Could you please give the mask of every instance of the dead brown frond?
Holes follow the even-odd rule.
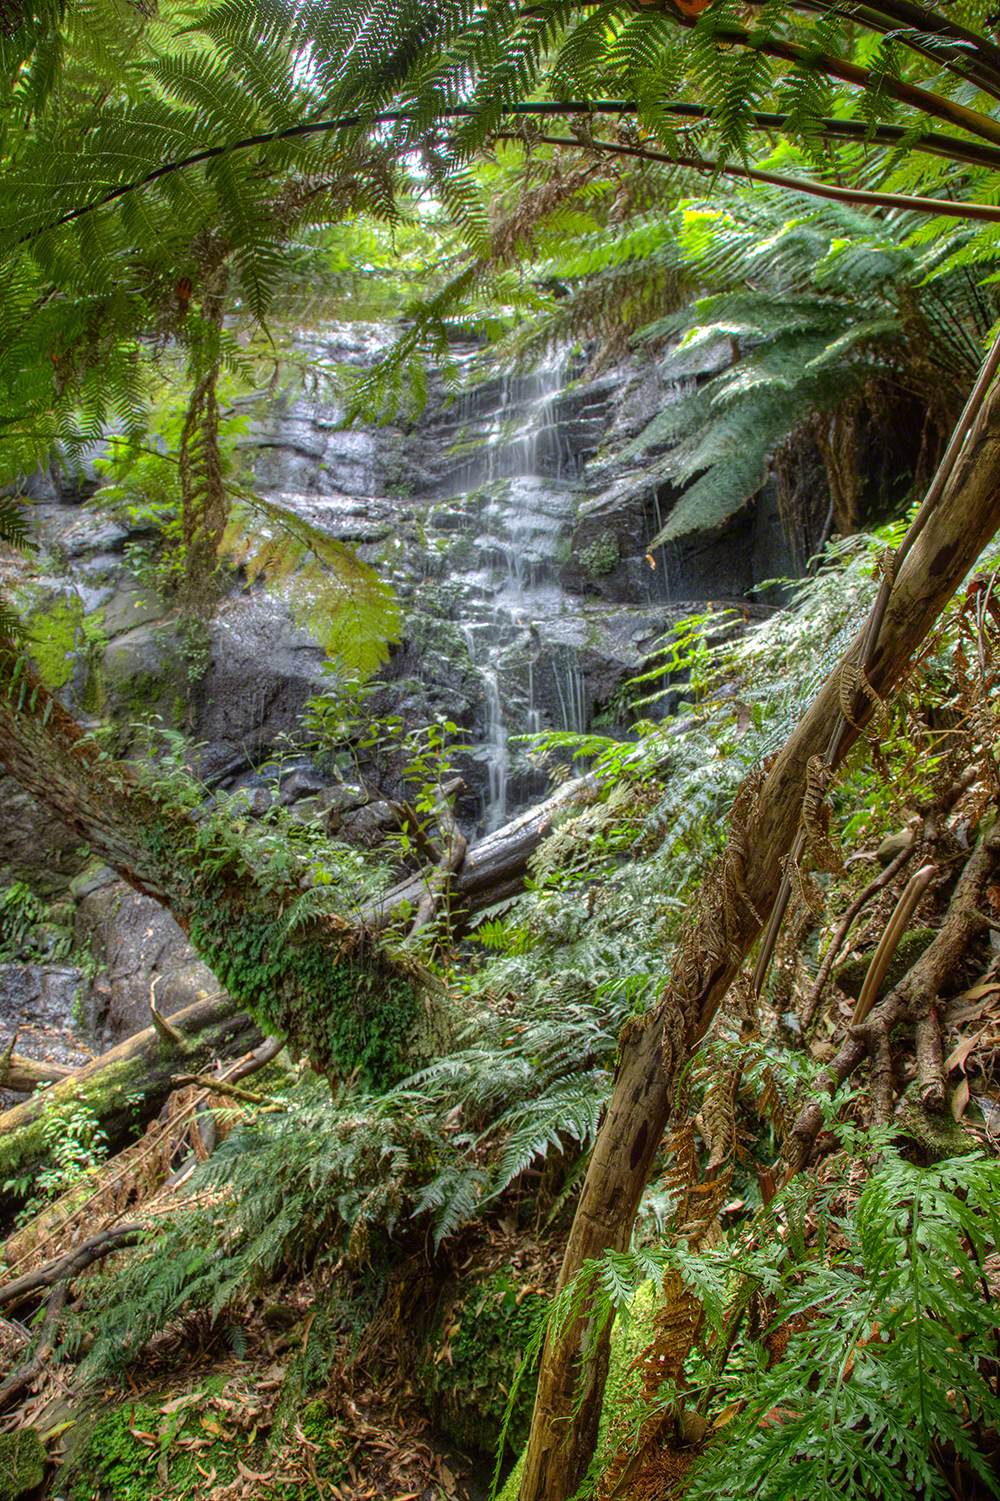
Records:
[[[765,1065],[761,1071],[762,1085],[756,1099],[756,1105],[759,1112],[769,1120],[779,1140],[783,1142],[791,1126],[791,1115],[785,1098],[769,1065]]]
[[[34,1217],[7,1240],[5,1261],[7,1280],[35,1269],[75,1244],[110,1228],[127,1215],[133,1218],[139,1210],[149,1210],[153,1200],[160,1196],[177,1163],[203,1161],[210,1155],[210,1130],[216,1138],[227,1136],[243,1113],[235,1108],[232,1100],[189,1085],[172,1093],[161,1118],[149,1124],[142,1139],[116,1155]]]
[[[889,721],[887,705],[874,690],[860,661],[855,660],[845,664],[840,681],[840,710],[846,722],[873,743],[881,739],[888,733]],[[866,726],[861,726],[855,717],[855,704],[859,694],[863,695],[875,712]]]
[[[837,838],[831,835],[831,811],[826,799],[828,784],[828,770],[822,755],[815,755],[808,760],[806,774],[806,791],[803,799],[802,820],[806,835],[806,847],[817,869],[833,874],[839,873],[843,867],[843,855]]]

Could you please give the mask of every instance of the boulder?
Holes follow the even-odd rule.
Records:
[[[220,793],[219,802],[228,817],[233,819],[249,817],[262,818],[272,806],[273,799],[271,791],[265,787],[242,786],[237,788],[231,793]]]
[[[120,881],[117,873],[98,859],[94,858],[89,860],[82,870],[69,884],[70,895],[75,903],[79,904],[92,893]]]
[[[914,828],[906,828],[886,835],[877,848],[877,859],[882,866],[887,866],[902,853],[910,847],[915,836]]]
[[[93,890],[81,903],[76,918],[76,945],[88,948],[98,969],[94,984],[92,1028],[102,1047],[111,1047],[149,1026],[150,985],[155,981],[157,1009],[168,1016],[205,996],[216,994],[222,989],[212,971],[203,963],[172,916],[153,899],[136,893],[122,881]]]
[[[327,780],[313,769],[307,767],[296,769],[281,781],[280,802],[282,806],[290,806],[299,800],[323,792],[327,784]]]
[[[126,633],[138,627],[161,621],[167,613],[166,606],[155,590],[122,580],[123,584],[103,608],[101,626],[105,635],[110,638]]]
[[[189,686],[189,675],[184,656],[184,642],[180,626],[176,621],[141,624],[114,637],[104,651],[101,674],[108,715],[114,718],[141,719],[148,715],[157,715],[168,725],[175,724],[185,705]]]
[[[347,843],[359,845],[365,848],[372,848],[382,842],[386,830],[394,826],[397,820],[395,812],[387,801],[377,800],[357,809],[342,818],[339,837]]]
[[[63,1028],[76,1010],[79,1015],[85,1006],[89,985],[84,971],[77,966],[11,962],[0,964],[0,1024],[9,1035],[21,1025],[36,1028]]]

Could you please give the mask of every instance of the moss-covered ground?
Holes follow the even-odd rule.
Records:
[[[445,1310],[432,1337],[418,1379],[441,1430],[463,1448],[481,1452],[494,1452],[501,1434],[509,1392],[522,1361],[524,1351],[547,1300],[535,1289],[519,1283],[509,1271],[501,1269],[464,1290],[461,1301],[451,1303]],[[527,1436],[535,1388],[534,1372],[528,1372],[518,1384],[507,1440],[516,1452]]]
[[[258,1493],[272,1501],[318,1501],[331,1495],[330,1486],[347,1479],[349,1438],[322,1396],[307,1403],[283,1424],[274,1422],[274,1377],[217,1373],[187,1391],[113,1405],[99,1416],[85,1444],[60,1474],[59,1501],[148,1501],[152,1494],[164,1501]]]

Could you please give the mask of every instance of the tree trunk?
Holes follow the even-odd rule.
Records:
[[[0,1057],[0,1087],[15,1092],[31,1092],[41,1085],[62,1081],[74,1071],[69,1067],[33,1059],[10,1053]]]
[[[232,998],[224,996],[200,1001],[173,1014],[169,1025],[179,1034],[180,1043],[170,1043],[154,1025],[145,1029],[48,1089],[0,1115],[0,1183],[34,1177],[52,1158],[51,1144],[45,1136],[45,1111],[71,1110],[81,1100],[101,1125],[112,1152],[124,1145],[139,1126],[156,1116],[175,1085],[174,1075],[210,1067],[219,1057],[232,1057],[259,1045],[260,1030]],[[5,1218],[12,1204],[0,1200],[0,1218]]]
[[[824,752],[839,711],[843,669],[859,659],[860,637],[824,683],[760,787],[737,801],[727,846],[692,905],[693,918],[655,1011],[623,1033],[611,1103],[594,1148],[560,1276],[560,1287],[572,1280],[586,1260],[628,1245],[635,1213],[666,1124],[680,1076],[705,1036],[728,989],[772,909],[781,877],[781,863],[798,830],[809,759]],[[940,500],[902,567],[889,600],[869,680],[881,698],[889,694],[966,573],[1000,526],[1000,390],[994,388],[984,405]],[[594,1449],[606,1375],[609,1333],[595,1351],[588,1351],[586,1310],[545,1345],[519,1501],[565,1501],[581,1487]],[[845,754],[858,733],[849,725],[840,750]]]
[[[390,952],[363,923],[352,922],[332,911],[316,913],[317,893],[302,890],[303,869],[268,865],[237,827],[221,819],[198,821],[154,787],[142,785],[131,767],[106,759],[66,711],[26,669],[24,661],[8,650],[0,656],[0,758],[8,773],[43,802],[135,888],[165,905],[239,1006],[248,1010],[266,1032],[284,1035],[322,1071],[342,1077],[356,1070],[372,1086],[381,1087],[427,1059],[417,1040],[432,1035],[436,1044],[455,1027],[449,1004],[411,956]],[[297,902],[315,914],[294,922]]]

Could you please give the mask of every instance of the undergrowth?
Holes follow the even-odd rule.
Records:
[[[764,996],[774,1009],[752,1017],[736,996],[683,1083],[687,1096],[644,1202],[632,1250],[608,1257],[553,1304],[556,1322],[589,1298],[603,1320],[626,1314],[640,1284],[652,1276],[661,1290],[656,1335],[611,1418],[599,1494],[609,1497],[630,1463],[672,1455],[692,1497],[943,1497],[956,1464],[995,1494],[989,1448],[999,1420],[993,1314],[1000,1169],[976,1155],[917,1167],[886,1128],[875,1130],[865,1091],[818,1091],[838,1017],[835,1004],[815,1048],[792,1029],[799,984],[816,977],[825,930],[871,873],[836,862],[907,818],[994,743],[991,717],[976,695],[975,630],[986,684],[989,644],[961,601],[941,625],[882,724],[878,744],[860,740],[829,795],[828,864],[803,869],[786,941]],[[432,1260],[468,1225],[487,1227],[503,1213],[538,1237],[565,1223],[610,1091],[621,1032],[657,1002],[671,948],[708,861],[721,846],[737,789],[785,738],[823,675],[854,633],[874,592],[887,531],[832,548],[818,577],[800,586],[791,610],[738,635],[709,617],[662,644],[634,689],[637,716],[671,673],[688,698],[674,722],[635,721],[636,741],[554,736],[535,749],[571,750],[591,761],[591,790],[564,811],[534,859],[527,891],[473,918],[460,945],[443,948],[439,969],[469,1017],[464,1035],[445,1057],[381,1090],[355,1076],[332,1097],[325,1083],[304,1080],[235,1130],[191,1179],[190,1196],[111,1276],[90,1285],[82,1318],[98,1334],[85,1368],[93,1377],[122,1371],[156,1332],[196,1315],[220,1328],[239,1327],[248,1298],[303,1271],[337,1288],[323,1317],[328,1328],[352,1327],[359,1337],[408,1253]],[[821,1096],[832,1156],[782,1190],[775,1171],[796,1110]],[[324,1322],[318,1319],[302,1355],[314,1375],[323,1371]],[[973,835],[985,798],[971,783],[966,824]],[[951,714],[947,733],[932,728],[936,712]]]

